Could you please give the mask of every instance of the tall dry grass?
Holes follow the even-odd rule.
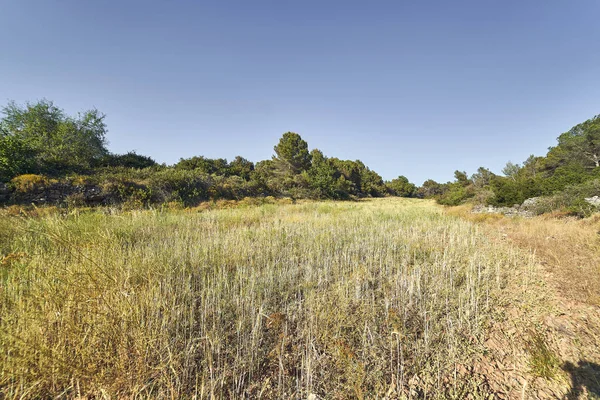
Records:
[[[533,218],[511,218],[496,214],[471,214],[469,206],[460,206],[447,209],[448,213],[474,222],[481,223],[498,231],[513,243],[526,250],[535,254],[537,258],[553,276],[553,280],[560,293],[571,300],[600,306],[600,214],[595,214],[590,217],[582,219],[556,212]]]
[[[491,245],[476,224],[446,215],[429,201],[383,199],[350,203],[321,202],[236,208],[198,213],[146,211],[57,214],[33,218],[3,215],[0,223],[0,398],[74,397],[269,398],[355,398],[460,397],[474,388],[457,376],[457,366],[469,362],[496,310],[495,293],[503,284],[502,274],[530,261],[508,246]]]

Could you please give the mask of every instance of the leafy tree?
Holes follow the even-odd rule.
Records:
[[[100,166],[111,167],[120,167],[141,169],[151,167],[157,165],[156,161],[150,157],[136,154],[134,150],[124,154],[109,154],[102,158],[100,162]]]
[[[503,169],[502,168],[502,173],[507,177],[513,180],[514,181],[516,181],[518,175],[521,168],[519,164],[515,164],[509,161]]]
[[[457,170],[454,173],[454,175],[456,182],[462,186],[466,186],[470,184],[471,182],[468,177],[466,172],[465,172]]]
[[[33,150],[27,146],[25,142],[16,137],[3,134],[0,130],[0,182],[4,181],[5,182],[16,176],[25,174],[38,172],[35,167],[34,159],[33,158],[35,154]]]
[[[531,154],[524,163],[521,172],[527,176],[529,176],[535,179],[540,171],[541,171],[545,168],[546,162],[545,164],[546,159],[543,157],[537,157]]]
[[[311,166],[311,156],[308,150],[308,144],[298,134],[291,132],[287,132],[282,137],[274,148],[275,154],[269,164],[265,164],[262,171],[267,177],[269,187],[277,193],[295,198],[306,197],[310,197],[309,182],[310,178],[307,173]]]
[[[484,188],[489,185],[490,182],[494,175],[489,169],[483,167],[479,167],[476,173],[472,174],[471,181],[476,189],[480,189]]]
[[[417,190],[416,185],[410,183],[408,179],[404,176],[399,176],[398,178],[394,179],[386,184],[387,187],[393,195],[403,197],[415,197]]]
[[[20,149],[27,152],[32,158],[32,163],[28,168],[33,171],[51,174],[63,171],[79,171],[89,168],[108,153],[106,147],[106,126],[104,122],[105,116],[95,109],[78,114],[77,118],[68,116],[51,102],[46,100],[42,100],[36,103],[27,103],[23,108],[12,101],[3,110],[4,117],[1,122],[3,136],[11,138],[2,142],[3,146],[12,146],[17,149],[17,153],[13,153],[16,160],[23,159]],[[7,152],[6,148],[0,151]]]
[[[222,175],[227,175],[228,171],[228,164],[226,159],[221,158],[217,159],[213,159],[207,158],[203,156],[196,156],[186,159],[181,158],[179,162],[174,165],[175,169],[188,170],[197,170],[201,172],[209,174]]]
[[[455,206],[463,203],[469,199],[475,196],[475,187],[472,181],[467,176],[466,172],[457,171],[455,173],[455,181],[443,185],[442,193],[436,196],[439,203],[442,204]],[[480,168],[479,173],[485,176],[486,170]]]
[[[364,164],[349,160],[341,160],[337,158],[329,158],[329,159],[333,166],[340,172],[344,179],[348,188],[348,193],[355,196],[358,196],[362,194],[361,190],[362,186],[362,167],[364,167]]]
[[[417,197],[424,198],[432,198],[439,195],[443,194],[446,189],[445,185],[439,183],[431,179],[427,179],[417,191]]]
[[[367,167],[361,162],[357,161],[361,167],[361,195],[376,197],[381,197],[385,195],[387,191],[383,180],[381,176]]]
[[[596,168],[600,167],[600,114],[582,123],[575,126],[558,137],[558,147],[563,150],[562,155],[569,159],[579,161],[587,168]]]
[[[311,165],[311,156],[308,150],[308,146],[307,142],[303,140],[299,134],[291,132],[287,132],[282,137],[279,142],[274,148],[276,155],[273,159],[276,163],[278,168],[282,172],[290,174],[298,174],[309,169]]]
[[[497,206],[511,206],[515,204],[521,204],[526,199],[534,196],[530,196],[526,187],[517,181],[500,176],[495,176],[492,180],[490,185],[495,195],[490,200],[491,204]]]
[[[251,180],[257,187],[261,188],[263,195],[275,195],[279,193],[279,188],[276,181],[275,176],[274,169],[275,169],[273,160],[263,160],[256,163],[253,173],[251,175]]]
[[[438,201],[440,204],[454,206],[461,204],[474,195],[474,192],[462,183],[459,181],[447,184],[445,189],[443,193],[438,197]]]
[[[236,156],[234,160],[231,161],[228,165],[228,175],[233,176],[238,176],[242,178],[247,181],[250,180],[251,173],[254,171],[254,163],[240,156]]]
[[[308,172],[309,180],[309,184],[314,193],[314,197],[323,198],[341,199],[349,197],[349,192],[352,187],[351,183],[347,181],[331,160],[324,156],[320,150],[315,149],[311,151],[312,165]]]

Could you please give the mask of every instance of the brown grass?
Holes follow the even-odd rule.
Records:
[[[580,219],[560,213],[555,213],[533,218],[505,217],[499,214],[476,214],[470,213],[470,206],[464,205],[446,209],[449,214],[461,217],[473,222],[482,223],[496,230],[501,239],[512,241],[520,247],[532,252],[551,275],[551,279],[563,295],[571,299],[594,305],[600,305],[600,214],[584,219]]]

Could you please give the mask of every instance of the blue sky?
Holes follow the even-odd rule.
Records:
[[[560,133],[600,112],[600,0],[356,1],[259,1],[158,1],[4,0],[0,5],[0,103],[47,98],[70,113],[95,107],[107,114],[109,149],[115,153],[133,150],[169,164],[193,155],[232,158],[239,154],[253,161],[270,158],[281,134],[292,130],[328,156],[361,160],[388,180],[402,174],[419,185],[427,178],[450,181],[456,168],[471,173],[483,165],[498,173],[507,161],[521,162],[530,154],[543,155]]]

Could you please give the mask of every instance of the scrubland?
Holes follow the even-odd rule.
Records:
[[[12,215],[5,209],[0,217],[0,398],[296,398],[300,399],[433,398],[489,398],[498,390],[486,380],[486,368],[475,368],[490,351],[489,336],[510,318],[510,301],[537,288],[539,265],[532,252],[490,233],[487,226],[448,213],[430,201],[391,198],[353,202],[302,202],[295,204],[266,204],[225,209],[120,211],[109,209]],[[564,380],[554,358],[538,360],[535,345],[523,367],[534,372],[534,379]],[[534,337],[552,357],[552,342],[546,343],[546,331]],[[535,374],[537,360],[551,372]],[[534,300],[523,301],[530,311],[535,309]]]

